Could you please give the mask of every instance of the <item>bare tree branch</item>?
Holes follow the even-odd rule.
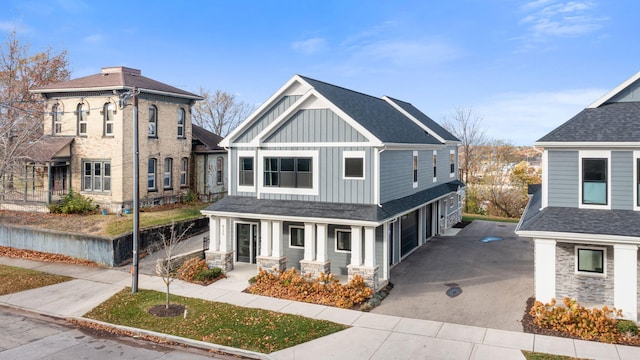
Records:
[[[197,102],[194,106],[192,112],[192,121],[193,123],[217,134],[223,137],[233,130],[236,126],[253,112],[254,107],[246,103],[237,101],[234,95],[217,89],[212,95],[207,89],[201,87],[199,91],[204,100]]]

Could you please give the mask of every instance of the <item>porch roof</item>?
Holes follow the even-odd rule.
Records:
[[[49,136],[45,136],[35,143],[26,151],[25,156],[26,159],[36,162],[46,162],[53,161],[57,158],[64,158],[69,156],[57,156],[65,147],[69,146],[74,139],[73,137]],[[66,153],[70,155],[70,152]]]

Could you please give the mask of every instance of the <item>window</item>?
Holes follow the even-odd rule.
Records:
[[[450,195],[449,200],[449,206],[450,208],[454,208],[454,196],[452,195]]]
[[[224,180],[223,176],[224,172],[223,173],[224,167],[224,160],[221,156],[216,159],[216,184],[218,185],[223,184]]]
[[[104,104],[103,109],[104,134],[104,136],[114,136],[114,114],[115,108],[114,104],[109,102],[109,103]]]
[[[605,268],[606,248],[582,248],[576,247],[576,271],[579,272],[595,274],[605,274]]]
[[[151,191],[157,190],[156,185],[156,175],[157,163],[157,159],[151,157],[148,161],[148,190]]]
[[[180,186],[183,187],[188,186],[188,167],[189,163],[188,158],[182,158],[181,160],[180,181]]]
[[[148,132],[148,136],[151,137],[157,137],[157,110],[156,106],[152,105],[149,108],[149,117]]]
[[[86,136],[87,134],[87,121],[88,107],[85,103],[81,103],[77,105],[77,109],[76,110],[78,135],[82,136]]]
[[[170,189],[172,186],[172,158],[165,158],[164,162],[164,166],[163,171],[164,169],[163,178],[163,187],[166,189]]]
[[[455,177],[455,150],[450,150],[450,176],[451,178]]]
[[[184,130],[185,114],[185,110],[181,107],[178,111],[177,130],[177,134],[178,138],[183,138],[185,137]]]
[[[343,177],[346,179],[364,179],[364,159],[365,153],[362,151],[344,151],[343,154],[343,166],[344,170]]]
[[[53,130],[54,134],[58,134],[62,132],[62,106],[57,103],[53,105],[51,114],[52,118]]]
[[[433,182],[436,182],[437,180],[437,151],[434,150],[433,153]]]
[[[413,186],[415,189],[418,185],[418,153],[419,152],[415,151],[413,153]]]
[[[336,230],[336,251],[343,252],[350,252],[351,250],[351,232],[347,230]]]
[[[607,175],[608,171],[607,164],[607,159],[597,158],[582,158],[582,203],[584,204],[607,205]]]
[[[304,246],[304,227],[298,226],[290,226],[290,247],[297,248],[303,248]]]
[[[110,191],[110,180],[111,174],[109,161],[91,160],[83,160],[83,181],[82,187],[83,191],[98,192],[105,192]]]
[[[264,187],[271,187],[298,188],[312,188],[313,183],[312,178],[312,158],[276,157],[264,157]]]
[[[239,157],[239,173],[238,186],[254,186],[254,161],[253,157]]]

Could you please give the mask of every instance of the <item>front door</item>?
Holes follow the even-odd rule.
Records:
[[[236,262],[252,263],[256,263],[257,247],[257,225],[249,223],[236,223]]]

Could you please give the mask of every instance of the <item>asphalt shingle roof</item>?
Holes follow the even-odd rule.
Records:
[[[219,146],[219,142],[222,141],[222,137],[197,125],[192,124],[192,134],[193,138],[197,139],[202,145],[197,145],[195,152],[221,151],[225,151],[225,149]]]
[[[32,145],[26,152],[25,156],[26,158],[35,162],[43,162],[52,161],[56,154],[61,151],[64,147],[69,145],[74,139],[73,137],[53,136],[45,136]]]
[[[443,139],[450,141],[460,141],[460,140],[439,124],[433,120],[416,108],[411,104],[398,99],[390,98],[401,107],[415,118],[421,122]]]

